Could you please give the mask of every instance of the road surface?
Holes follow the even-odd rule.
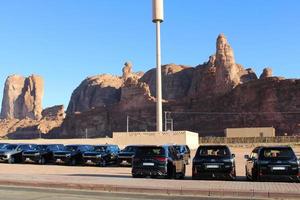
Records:
[[[64,190],[40,188],[20,187],[14,187],[0,186],[0,195],[1,199],[10,200],[117,200],[132,200],[137,199],[137,200],[141,199],[148,200],[192,200],[196,199],[203,200],[221,200],[220,198],[212,197],[201,197],[179,196],[168,196],[148,195],[117,193],[100,192],[96,192],[77,190]],[[237,199],[235,198],[229,198],[232,199]],[[238,198],[240,200],[244,199]]]

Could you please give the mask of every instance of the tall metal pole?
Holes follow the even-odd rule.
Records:
[[[157,44],[156,51],[156,61],[157,65],[156,76],[156,94],[157,102],[156,107],[157,127],[157,131],[161,132],[162,131],[162,90],[161,71],[161,50],[160,31],[160,22],[157,22],[156,25],[156,46]]]
[[[157,99],[156,106],[156,131],[161,132],[163,131],[162,109],[162,91],[161,70],[161,46],[160,29],[160,25],[162,21],[163,23],[163,0],[154,0],[152,1],[153,5],[153,22],[156,23],[156,74],[156,101]]]
[[[127,114],[127,132],[129,132],[129,116]]]

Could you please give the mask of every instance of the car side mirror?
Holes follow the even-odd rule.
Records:
[[[232,154],[232,157],[235,158],[235,154]]]
[[[250,160],[250,159],[249,155],[244,155],[244,157],[246,160]]]

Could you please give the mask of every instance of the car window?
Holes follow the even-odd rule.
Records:
[[[49,147],[49,145],[38,145],[36,150],[47,150]]]
[[[99,152],[105,152],[107,148],[106,146],[94,146],[94,151]]]
[[[176,149],[173,147],[169,147],[169,151],[170,155],[173,159],[177,159],[178,157],[177,153],[178,153]]]
[[[25,151],[30,150],[37,150],[37,145],[20,145],[20,147],[18,149]]]
[[[4,146],[3,149],[8,150],[13,150],[17,148],[18,146],[19,145],[12,144],[8,144]]]
[[[139,147],[136,152],[137,156],[164,156],[166,155],[166,152],[164,148],[162,147]]]
[[[231,156],[229,149],[225,146],[202,146],[204,147],[199,147],[196,154],[197,157],[227,157]]]
[[[292,149],[290,148],[264,148],[266,149],[262,149],[260,154],[262,159],[270,159],[283,158],[287,158],[291,159],[292,158],[296,158],[296,157]]]
[[[65,147],[67,151],[77,151],[78,147],[78,146],[69,145]]]

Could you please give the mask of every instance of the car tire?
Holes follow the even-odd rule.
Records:
[[[44,165],[46,162],[45,158],[43,157],[42,156],[39,160],[39,164]]]
[[[70,163],[69,164],[69,165],[74,166],[76,165],[76,160],[75,159],[71,159]]]
[[[11,156],[8,160],[9,165],[10,164],[14,164],[15,162],[15,158]]]
[[[106,160],[104,158],[100,163],[101,168],[102,167],[106,167],[107,165]]]
[[[184,179],[186,171],[186,165],[184,164],[182,171],[179,176],[179,179]]]

